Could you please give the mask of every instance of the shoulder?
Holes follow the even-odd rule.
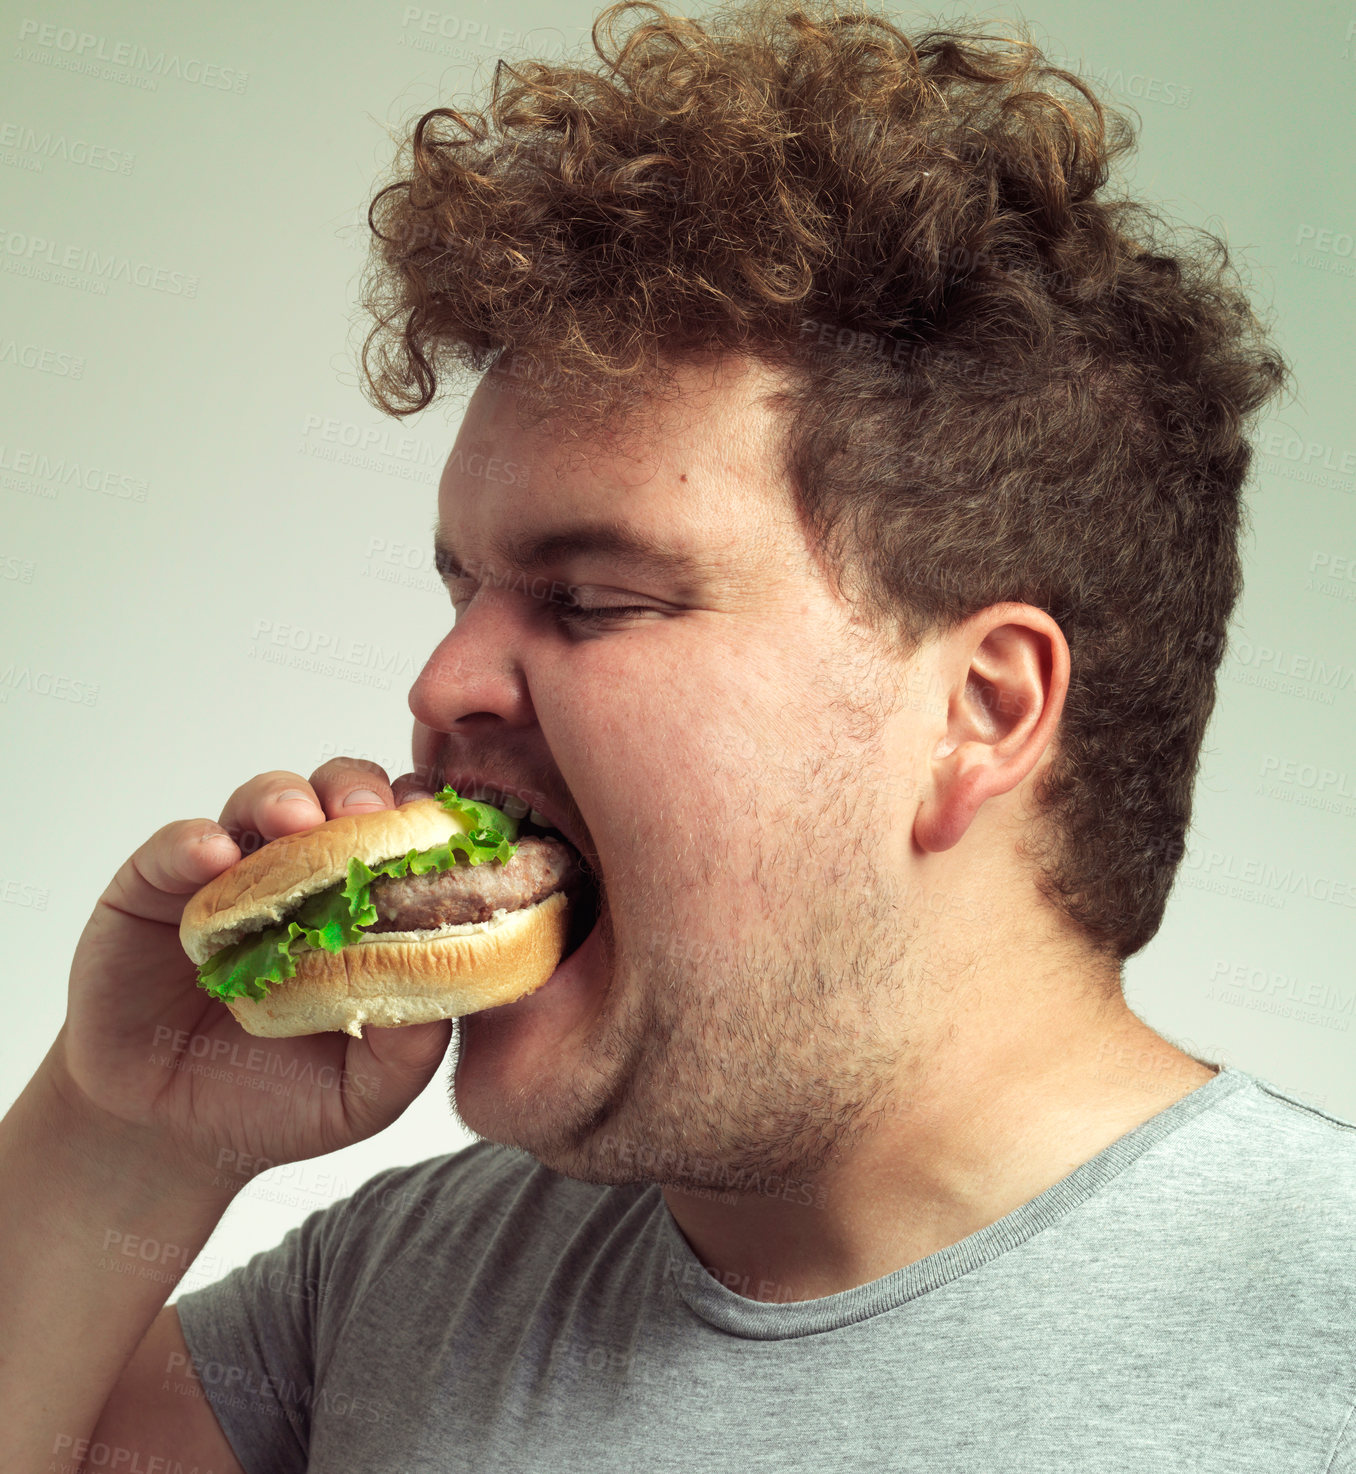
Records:
[[[480,1140],[458,1150],[407,1165],[385,1169],[363,1182],[353,1197],[366,1210],[398,1211],[405,1205],[435,1211],[454,1205],[464,1209],[491,1201],[501,1208],[506,1202],[548,1196],[585,1207],[604,1195],[631,1190],[572,1179],[554,1172],[523,1150]]]
[[[1239,1145],[1238,1166],[1258,1193],[1311,1219],[1326,1218],[1334,1229],[1349,1238],[1356,1219],[1356,1123],[1256,1075],[1249,1075],[1245,1085],[1236,1092],[1220,1124],[1234,1134]]]
[[[653,1238],[658,1189],[645,1184],[607,1186],[565,1178],[523,1152],[479,1140],[461,1150],[405,1166],[385,1169],[362,1183],[343,1208],[330,1239],[318,1251],[315,1341],[322,1346],[338,1346],[356,1323],[385,1345],[414,1347],[425,1334],[449,1337],[473,1336],[486,1324],[520,1324],[540,1307],[569,1305],[582,1289],[642,1261]],[[496,1318],[495,1307],[514,1306],[517,1320]]]
[[[1214,1108],[1200,1111],[1182,1132],[1166,1139],[1155,1202],[1145,1205],[1173,1224],[1180,1257],[1214,1282],[1248,1285],[1248,1294],[1268,1287],[1297,1310],[1308,1300],[1339,1299],[1356,1327],[1356,1285],[1349,1280],[1351,1250],[1356,1231],[1356,1124],[1248,1071],[1230,1070],[1239,1078],[1233,1089]]]
[[[518,1190],[541,1166],[525,1154],[484,1141],[478,1141],[456,1151],[382,1170],[365,1180],[351,1195],[349,1213],[354,1219],[373,1220],[377,1226],[385,1226],[378,1215],[388,1214],[392,1221],[419,1221],[461,1208],[467,1208]]]
[[[587,1211],[608,1188],[561,1177],[524,1152],[485,1141],[477,1141],[459,1150],[409,1164],[384,1169],[363,1182],[343,1204],[349,1229],[361,1228],[365,1235],[383,1238],[406,1235],[426,1224],[441,1224],[454,1217],[459,1229],[467,1232],[486,1217],[501,1223],[505,1216],[548,1198],[560,1208]]]
[[[362,1183],[342,1205],[328,1254],[347,1271],[343,1278],[369,1279],[388,1273],[392,1265],[455,1258],[464,1273],[478,1261],[508,1253],[527,1259],[548,1258],[573,1240],[606,1236],[630,1211],[638,1198],[646,1195],[646,1184],[615,1187],[573,1180],[550,1170],[523,1151],[479,1140],[463,1149],[407,1165],[384,1169]]]

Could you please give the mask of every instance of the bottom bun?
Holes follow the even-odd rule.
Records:
[[[336,953],[308,949],[295,957],[296,975],[271,986],[264,999],[232,998],[224,1002],[246,1032],[259,1037],[285,1037],[337,1030],[362,1038],[362,1024],[395,1027],[460,1016],[514,1001],[541,986],[554,973],[566,946],[571,910],[567,894],[558,890],[537,904],[506,913],[489,923],[486,930],[425,940],[382,940],[382,933],[370,935]]]

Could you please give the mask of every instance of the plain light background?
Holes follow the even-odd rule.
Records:
[[[408,689],[450,618],[425,544],[462,400],[402,423],[377,416],[357,391],[355,291],[366,248],[365,207],[403,125],[430,107],[484,95],[497,57],[550,56],[587,41],[591,7],[520,0],[438,9],[381,2],[156,6],[73,2],[0,8],[0,618],[0,723],[5,755],[0,851],[6,1029],[0,1047],[0,1109],[9,1107],[62,1023],[69,959],[94,902],[128,854],[170,819],[217,815],[232,789],[265,769],[308,773],[336,752],[372,757],[394,775],[410,768]],[[1263,424],[1249,499],[1248,576],[1201,770],[1191,842],[1161,933],[1126,969],[1128,999],[1147,1022],[1191,1052],[1240,1066],[1354,1120],[1356,820],[1356,438],[1349,360],[1356,327],[1353,119],[1356,7],[1053,2],[927,14],[1027,19],[1052,60],[1080,71],[1140,118],[1140,149],[1125,179],[1174,220],[1224,235],[1297,375],[1298,393]],[[262,1174],[240,1195],[181,1286],[206,1284],[375,1172],[464,1146],[448,1110],[446,1065],[396,1125],[355,1148]],[[911,31],[920,13],[901,6],[888,13]]]

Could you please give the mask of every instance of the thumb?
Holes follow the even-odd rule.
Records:
[[[382,1129],[403,1113],[431,1079],[445,1055],[451,1039],[453,1020],[447,1019],[390,1028],[364,1025],[362,1038],[350,1040],[345,1064],[350,1078],[345,1092],[352,1121],[368,1135]]]

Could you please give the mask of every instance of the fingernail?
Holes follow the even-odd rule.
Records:
[[[300,801],[312,804],[315,802],[311,795],[301,790],[291,789],[278,793],[274,798],[279,802],[289,802]]]
[[[383,801],[375,792],[369,789],[359,789],[350,792],[345,801],[345,806],[352,806],[362,803],[382,803]]]

